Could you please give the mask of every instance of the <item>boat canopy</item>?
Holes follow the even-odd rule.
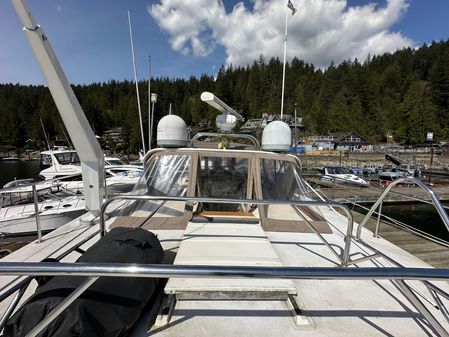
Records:
[[[280,200],[303,200],[307,197],[308,189],[301,177],[298,161],[295,157],[287,154],[278,154],[255,151],[244,151],[197,149],[174,149],[172,150],[159,150],[146,160],[144,173],[131,194],[138,195],[184,197],[199,196],[204,197],[228,199],[257,199]],[[227,212],[245,212],[250,211],[248,205],[228,204],[224,203],[208,204],[204,203],[200,205],[201,210]],[[132,206],[125,208],[123,215],[130,215],[139,209],[148,211],[148,203],[133,201]],[[152,211],[159,211],[160,203],[152,202]],[[184,207],[176,207],[179,212]],[[178,202],[184,206],[186,202]],[[167,212],[173,215],[177,212]]]

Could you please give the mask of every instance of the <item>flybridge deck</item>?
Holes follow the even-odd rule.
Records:
[[[0,298],[4,315],[0,321],[1,328],[23,298],[27,298],[35,285],[31,278],[36,275],[65,275],[86,277],[85,281],[39,323],[28,335],[36,336],[100,277],[157,277],[170,279],[160,293],[161,305],[156,300],[148,311],[160,311],[154,326],[143,316],[131,335],[136,336],[160,335],[165,336],[225,336],[234,335],[257,336],[363,336],[380,335],[407,336],[448,335],[448,313],[444,305],[449,298],[447,281],[449,270],[432,270],[423,262],[361,227],[354,234],[352,217],[347,207],[334,203],[310,201],[307,184],[300,178],[300,161],[295,157],[257,151],[173,150],[156,149],[145,156],[145,172],[132,196],[128,196],[122,212],[114,212],[108,207],[109,220],[105,226],[103,213],[112,201],[106,202],[101,210],[101,225],[84,225],[76,220],[52,232],[41,244],[33,243],[8,256],[0,266]],[[82,161],[86,204],[94,214],[100,211],[104,189],[103,156],[99,145],[42,29],[35,21],[23,0],[13,1],[63,120]],[[157,234],[165,253],[165,265],[106,264],[90,263],[68,264],[112,226],[122,224],[148,229]],[[289,149],[291,142],[291,130],[286,124],[276,120],[265,127],[262,141],[265,150],[280,151]],[[187,143],[187,129],[185,123],[174,115],[163,117],[160,123],[168,127],[157,131],[159,145],[172,146]],[[213,95],[205,94],[202,99],[223,112],[218,121],[226,128],[236,120],[227,118],[233,110]],[[50,256],[64,262],[29,264],[25,262],[39,262]],[[209,214],[202,223],[197,220],[205,212],[224,212],[228,214]],[[346,216],[336,213],[335,207],[344,208]],[[227,142],[221,142],[220,148],[227,148]],[[249,221],[249,212],[256,221]],[[449,221],[446,214],[445,222],[449,229]],[[13,275],[26,275],[24,279]]]
[[[338,206],[347,211],[347,207],[338,204],[312,200],[306,197],[306,186],[299,180],[297,159],[287,155],[250,151],[189,149],[169,150],[157,149],[147,158],[145,174],[132,195],[117,197],[105,206],[110,217],[105,229],[118,226],[140,227],[156,233],[166,254],[169,279],[162,291],[162,305],[152,309],[158,311],[156,322],[151,327],[143,316],[132,335],[192,336],[203,335],[226,336],[240,334],[251,336],[277,335],[306,336],[349,335],[355,336],[388,334],[396,336],[444,334],[449,327],[442,312],[434,308],[439,303],[427,282],[393,280],[390,268],[394,267],[398,275],[406,271],[399,267],[425,268],[429,266],[410,254],[380,238],[374,238],[368,230],[362,228],[360,240],[354,240],[351,219],[336,212],[333,208]],[[86,226],[74,221],[47,236],[42,244],[33,243],[10,255],[3,261],[36,262],[48,257],[59,257],[64,262],[74,261],[79,255],[77,247],[85,248],[97,240],[102,230],[98,225]],[[1,294],[14,294],[10,290],[20,279],[9,276],[1,276]],[[121,266],[98,269],[93,265],[90,274],[106,277],[111,270],[123,270]],[[439,300],[444,301],[449,288],[446,282],[433,282],[437,287]],[[362,271],[367,267],[375,267],[377,272],[367,276],[345,274],[345,271]],[[324,276],[315,279],[305,276],[310,268],[323,268]],[[134,267],[121,272],[131,277],[147,269]],[[116,210],[121,198],[126,199],[121,212]],[[70,266],[72,274],[82,270],[81,266]],[[190,268],[190,274],[179,275],[183,267]],[[2,302],[3,313],[10,302],[9,298]],[[34,286],[30,286],[24,297],[28,296]],[[145,275],[158,275],[156,270]],[[389,271],[382,275],[382,267]],[[298,268],[293,272],[290,267]]]

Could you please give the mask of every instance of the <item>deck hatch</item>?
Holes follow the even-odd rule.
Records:
[[[225,222],[222,215],[218,220],[205,223],[189,222],[182,239],[174,264],[182,265],[265,266],[280,267],[282,263],[259,223],[245,222],[245,218],[231,217]],[[231,299],[246,300],[250,299],[277,300],[286,300],[288,296],[298,293],[292,281],[281,279],[227,278],[173,278],[168,281],[165,288],[165,293],[176,295],[177,300],[188,299]]]

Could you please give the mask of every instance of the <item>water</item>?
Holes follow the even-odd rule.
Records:
[[[0,161],[0,188],[4,186],[6,183],[15,179],[21,179],[32,178],[37,177],[40,171],[39,166],[39,161]]]
[[[392,218],[400,221],[446,241],[449,241],[449,234],[434,206],[432,205],[420,203],[420,204],[387,205],[382,205],[382,213]],[[445,203],[444,206],[449,206],[449,203]],[[448,208],[445,212],[449,213]]]

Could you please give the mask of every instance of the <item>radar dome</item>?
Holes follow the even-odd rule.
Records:
[[[181,117],[174,115],[167,115],[160,119],[157,128],[157,142],[158,146],[165,147],[181,147],[186,146],[188,142],[187,129],[186,123],[184,121]]]
[[[291,146],[291,131],[289,126],[285,122],[279,121],[273,121],[266,126],[263,131],[262,138],[262,149],[267,151],[284,152],[288,151]]]

